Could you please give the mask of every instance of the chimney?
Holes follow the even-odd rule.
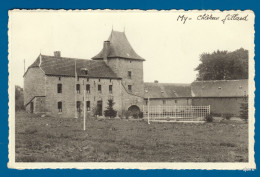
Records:
[[[158,80],[154,80],[154,83],[159,83]]]
[[[104,41],[103,52],[103,59],[107,64],[107,58],[110,52],[110,41]]]
[[[61,57],[61,52],[59,51],[54,51],[54,57]]]

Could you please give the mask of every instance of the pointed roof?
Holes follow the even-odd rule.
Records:
[[[83,77],[102,78],[111,78],[120,79],[112,70],[110,67],[108,67],[104,61],[97,61],[85,59],[70,58],[64,57],[59,57],[43,55],[39,55],[37,59],[34,62],[34,63],[29,66],[26,72],[31,68],[36,67],[40,67],[42,70],[46,75],[63,76],[75,77],[75,64],[76,62],[76,66],[77,76]],[[87,69],[89,74],[85,74],[82,70],[82,69]],[[41,62],[39,61],[42,60]]]
[[[144,61],[145,60],[136,53],[127,39],[125,32],[112,31],[109,37],[108,41],[110,41],[110,51],[108,55],[108,58],[116,58],[114,57],[123,58],[132,59],[136,60],[140,60]],[[103,58],[103,50],[105,49],[102,49],[97,55],[92,58],[94,60],[104,59]]]

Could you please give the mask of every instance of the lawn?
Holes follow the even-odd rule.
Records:
[[[83,131],[83,123],[82,119],[66,119],[50,117],[42,117],[22,112],[16,112],[15,153],[16,162],[244,162],[248,161],[248,124],[243,122],[230,120],[226,121],[200,124],[190,123],[151,123],[149,126],[146,121],[141,121],[121,119],[116,120],[112,119],[99,120],[91,119],[86,120],[86,131]]]

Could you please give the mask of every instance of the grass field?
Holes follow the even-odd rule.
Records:
[[[42,117],[21,112],[16,112],[16,125],[15,140],[16,162],[93,162],[191,162],[243,162],[248,161],[248,124],[243,122],[235,121],[226,121],[200,124],[182,123],[151,123],[149,126],[146,121],[120,120],[96,120],[92,119],[86,121],[86,131],[82,130],[83,124],[81,119],[65,119],[49,117]]]

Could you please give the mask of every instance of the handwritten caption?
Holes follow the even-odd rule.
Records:
[[[183,24],[188,23],[186,22],[196,19],[194,20],[203,21],[220,21],[224,24],[228,21],[248,21],[248,15],[232,14],[228,14],[223,17],[218,16],[211,14],[205,14],[207,13],[200,15],[196,16],[198,17],[193,18],[187,15],[180,15],[177,17],[177,21],[179,21],[183,23]]]

